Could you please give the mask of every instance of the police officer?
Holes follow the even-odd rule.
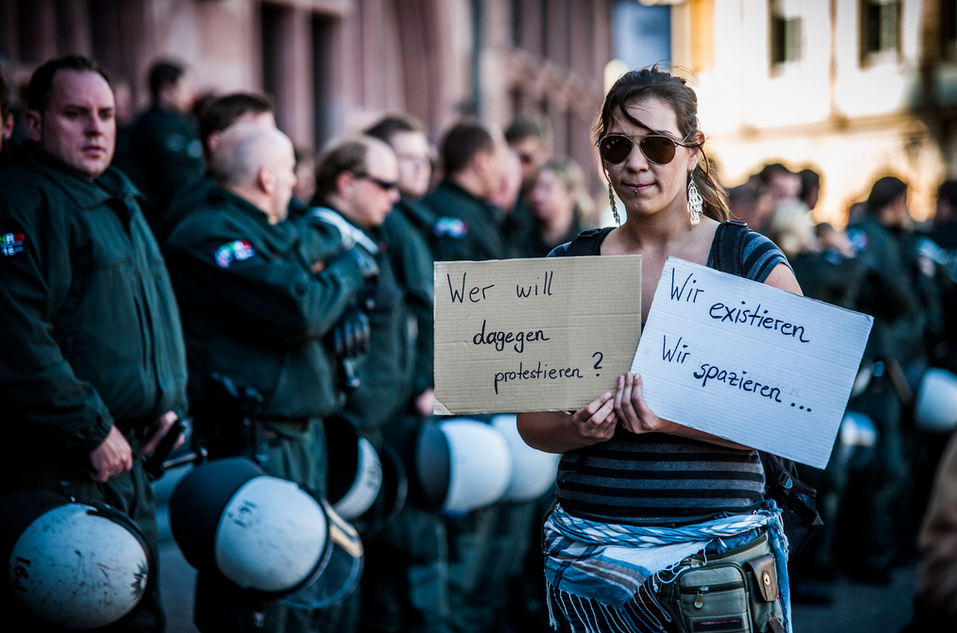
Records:
[[[507,143],[517,159],[521,184],[520,194],[512,209],[502,209],[507,212],[505,223],[505,233],[517,248],[521,248],[523,236],[534,228],[535,221],[530,198],[536,175],[540,167],[552,157],[554,132],[549,121],[543,114],[529,112],[516,116],[507,127],[504,132]]]
[[[433,211],[420,202],[430,187],[432,150],[423,124],[408,114],[391,114],[379,121],[365,132],[388,143],[395,153],[398,163],[398,185],[401,198],[383,223],[382,233],[397,280],[406,294],[406,300],[416,317],[418,335],[411,397],[399,422],[384,429],[385,441],[407,458],[412,456],[415,441],[422,426],[432,418],[434,398],[433,379],[433,256],[429,244],[435,219]],[[415,633],[446,633],[451,630],[451,611],[448,586],[449,574],[445,525],[441,516],[432,509],[423,506],[416,494],[411,494],[397,516],[386,526],[381,540],[389,564],[368,569],[365,575],[360,631],[409,631]],[[413,471],[411,462],[406,464],[407,471]]]
[[[266,94],[238,92],[216,97],[209,101],[200,114],[198,125],[204,160],[207,166],[201,175],[179,186],[172,195],[166,210],[161,219],[154,224],[154,231],[161,248],[178,222],[194,208],[201,205],[206,195],[215,185],[215,176],[208,164],[212,162],[212,155],[224,130],[235,122],[249,122],[275,128],[276,124],[272,100]]]
[[[250,123],[269,128],[276,128],[273,102],[266,94],[251,92],[236,92],[213,98],[202,110],[199,121],[199,131],[205,159],[209,163],[223,133],[228,127],[236,123]],[[154,233],[162,248],[173,230],[180,221],[198,207],[203,206],[206,195],[216,186],[214,172],[208,167],[202,176],[187,183],[177,190],[161,220],[154,227]],[[291,197],[289,205],[289,220],[308,229],[301,232],[301,238],[311,261],[320,262],[340,251],[343,245],[338,232],[331,231],[322,224],[312,222],[306,215],[306,206]]]
[[[422,200],[438,218],[432,228],[436,239],[435,260],[470,260],[477,261],[512,257],[513,251],[504,233],[502,212],[489,202],[500,184],[506,145],[502,132],[493,124],[477,121],[462,121],[448,130],[441,143],[444,178],[437,188]],[[500,514],[498,505],[472,511],[467,516],[450,516],[445,519],[448,543],[450,600],[454,631],[488,631],[505,606],[501,604],[498,588],[486,585],[484,575],[491,566],[502,562],[491,547]],[[520,539],[526,536],[519,526]]]
[[[433,256],[430,244],[433,237],[432,228],[436,219],[433,211],[422,203],[422,198],[429,190],[432,173],[431,160],[432,150],[423,124],[410,115],[396,114],[386,116],[366,131],[367,135],[380,139],[389,145],[395,153],[398,165],[398,183],[400,198],[381,227],[384,240],[389,246],[388,253],[399,282],[407,294],[409,304],[416,316],[418,337],[411,412],[419,418],[431,417],[434,399],[432,358],[433,344]]]
[[[317,192],[310,213],[316,219],[339,228],[340,232],[368,251],[376,253],[379,274],[362,299],[362,307],[368,312],[371,336],[369,342],[370,352],[357,363],[357,387],[349,392],[343,417],[357,426],[376,448],[382,445],[382,428],[402,414],[410,397],[416,326],[405,300],[405,294],[396,280],[386,245],[382,246],[380,228],[399,198],[397,161],[390,147],[378,139],[363,137],[344,139],[327,149],[320,158],[316,172]]]
[[[841,543],[834,548],[843,558],[841,562],[847,573],[858,580],[880,583],[888,583],[891,562],[898,550],[898,542],[906,528],[904,496],[912,464],[907,445],[905,418],[913,394],[906,376],[910,368],[924,362],[924,333],[928,314],[919,291],[922,273],[917,269],[915,253],[908,236],[911,222],[907,206],[907,184],[895,177],[887,176],[875,181],[867,200],[865,217],[848,228],[848,235],[860,252],[860,259],[868,268],[868,276],[858,304],[861,310],[875,316],[864,357],[872,363],[873,375],[865,392],[849,402],[848,408],[868,415],[878,430],[874,457],[864,471],[852,474],[845,493],[837,538]]]
[[[457,124],[447,131],[442,143],[442,160],[445,176],[436,189],[423,198],[423,203],[433,211],[437,218],[432,230],[436,237],[436,260],[470,260],[477,261],[509,257],[513,252],[503,232],[504,216],[490,201],[499,186],[506,147],[502,132],[490,123],[467,121]]]
[[[323,418],[340,412],[346,398],[336,383],[337,361],[325,341],[340,317],[377,269],[372,258],[355,247],[326,262],[318,274],[304,249],[297,228],[285,220],[295,178],[293,144],[279,130],[250,123],[238,123],[225,130],[212,157],[217,186],[207,194],[204,204],[185,217],[169,237],[166,257],[182,309],[189,364],[189,390],[198,436],[208,444],[211,458],[239,454],[253,458],[272,476],[288,479],[325,496],[326,452]],[[195,621],[202,631],[255,629],[261,613],[250,607],[248,598],[202,569],[197,584]],[[272,603],[265,609],[264,624],[267,631],[314,631],[318,614]]]
[[[370,321],[369,350],[356,364],[357,386],[350,391],[339,424],[352,424],[380,453],[384,446],[384,435],[389,428],[398,424],[411,398],[417,327],[414,315],[409,308],[405,291],[396,278],[392,258],[392,245],[384,242],[381,227],[399,198],[397,159],[391,148],[380,140],[365,136],[343,139],[330,147],[320,157],[316,172],[317,195],[310,213],[320,220],[339,227],[343,234],[376,252],[380,272],[375,284],[371,286],[360,302]],[[366,566],[360,591],[352,598],[351,612],[338,631],[355,631],[361,597],[364,611],[369,600],[378,597],[376,580],[370,593],[369,581],[386,573],[394,561],[380,537],[390,513],[385,495],[381,496],[367,515],[355,522],[366,546]]]
[[[129,153],[118,157],[118,165],[128,172],[133,181],[145,195],[144,210],[151,226],[157,226],[165,213],[171,198],[178,188],[202,175],[205,164],[195,124],[189,115],[192,106],[193,96],[189,76],[184,66],[178,62],[162,60],[153,64],[149,72],[151,107],[138,116],[129,129]]]
[[[115,141],[114,99],[107,74],[93,61],[76,55],[50,60],[35,71],[29,83],[25,121],[29,137],[22,160],[0,175],[0,396],[6,405],[0,437],[7,449],[0,466],[0,494],[19,489],[50,489],[82,501],[104,501],[131,517],[155,551],[157,540],[154,499],[140,456],[151,454],[186,406],[186,369],[179,315],[163,261],[136,200],[136,189],[111,163]],[[165,624],[158,593],[144,597],[144,610],[123,630],[162,631]],[[10,630],[43,630],[38,624],[17,623]],[[2,604],[5,627],[17,612]]]

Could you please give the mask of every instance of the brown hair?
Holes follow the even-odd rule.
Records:
[[[482,151],[494,152],[495,148],[495,140],[486,125],[475,120],[466,120],[458,123],[448,130],[442,142],[442,151],[443,169],[446,175],[454,175],[464,170],[475,155]]]
[[[79,55],[68,55],[49,60],[34,71],[27,87],[27,109],[37,111],[44,114],[49,105],[52,98],[54,77],[59,70],[73,70],[81,72],[90,72],[100,74],[112,88],[112,84],[108,72],[99,64],[91,58]]]
[[[412,132],[421,133],[427,135],[427,130],[424,124],[420,120],[409,114],[405,113],[397,113],[387,115],[365,130],[364,134],[383,141],[391,145],[392,138],[395,134],[405,132]]]
[[[596,144],[612,125],[612,113],[616,108],[627,118],[637,125],[643,125],[628,114],[624,106],[645,100],[655,98],[670,104],[675,113],[682,139],[690,139],[699,133],[697,115],[697,96],[682,78],[659,69],[658,65],[631,71],[619,78],[608,92],[592,131],[593,139]],[[730,208],[724,191],[713,173],[711,164],[704,152],[703,148],[699,145],[702,155],[690,177],[704,200],[703,213],[715,220],[724,221],[730,218]]]
[[[365,171],[366,159],[368,151],[368,142],[363,136],[352,136],[338,141],[324,151],[317,161],[316,174],[316,195],[321,198],[337,192],[337,179],[340,174],[347,171],[357,173]]]

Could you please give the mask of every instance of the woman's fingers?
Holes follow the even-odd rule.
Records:
[[[615,398],[616,408],[616,412],[628,429],[632,430],[640,423],[638,409],[634,406],[634,400],[636,393],[641,393],[635,391],[634,387],[635,383],[635,374],[629,372],[624,375],[619,377]]]
[[[615,414],[615,400],[610,392],[606,392],[578,411],[574,417],[576,423],[583,436],[590,437],[609,438],[614,431],[614,426],[617,421]]]
[[[641,414],[651,412],[644,400],[642,393],[642,378],[640,374],[633,374],[633,385],[631,402],[637,412]]]
[[[642,392],[642,379],[640,374],[629,372],[619,378],[615,399],[616,405],[615,410],[624,427],[634,433],[639,433],[657,430],[658,418],[643,399]]]

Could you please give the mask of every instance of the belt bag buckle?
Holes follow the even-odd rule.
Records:
[[[773,602],[778,598],[779,592],[774,555],[768,554],[744,563],[744,569],[753,575],[756,592],[764,601],[769,603]]]

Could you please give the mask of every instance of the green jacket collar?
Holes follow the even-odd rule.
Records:
[[[206,201],[212,209],[222,206],[228,206],[231,211],[241,215],[253,225],[257,226],[261,237],[274,252],[284,252],[294,247],[298,240],[298,236],[292,225],[287,219],[276,224],[270,224],[267,214],[244,198],[216,185],[206,194]]]
[[[120,170],[111,166],[94,181],[88,177],[36,147],[34,143],[24,143],[22,155],[22,164],[29,169],[43,175],[75,202],[80,209],[94,208],[114,198],[127,202],[133,197],[143,197],[139,191]]]

